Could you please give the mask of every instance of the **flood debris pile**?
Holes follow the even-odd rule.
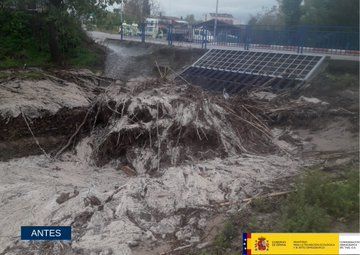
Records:
[[[269,92],[269,88],[262,91],[250,91],[248,96],[256,101],[256,106],[262,110],[262,115],[267,121],[268,125],[272,127],[277,126],[292,126],[293,128],[310,127],[314,128],[320,126],[315,122],[320,118],[325,120],[337,117],[349,117],[357,121],[358,117],[358,113],[347,110],[340,105],[333,104],[314,97],[306,97],[302,95],[306,88],[302,88],[302,90],[290,90],[290,89],[274,92],[275,91]]]
[[[270,99],[269,105],[267,108],[266,113],[269,119],[269,123],[273,125],[290,125],[298,127],[301,126],[306,125],[306,122],[310,122],[315,119],[329,115],[330,104],[326,102],[320,100],[316,98],[310,98],[302,96],[298,97],[292,97],[287,94],[278,96],[271,100]]]
[[[139,174],[151,174],[163,167],[171,165],[175,166],[181,163],[218,157],[233,156],[244,152],[265,153],[273,149],[270,130],[254,105],[255,101],[248,99],[238,100],[236,104],[226,100],[221,96],[211,95],[195,87],[154,80],[138,81],[129,81],[125,87],[111,86],[101,97],[99,111],[109,114],[107,125],[101,125],[91,134],[90,141],[93,151],[93,158],[98,166],[104,165],[112,161],[130,175],[132,169]]]

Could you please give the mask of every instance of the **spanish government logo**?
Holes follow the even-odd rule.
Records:
[[[264,237],[259,237],[256,243],[255,244],[255,251],[269,251],[269,241]]]

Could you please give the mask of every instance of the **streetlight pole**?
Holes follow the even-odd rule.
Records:
[[[121,36],[121,40],[123,40],[124,34],[124,29],[123,25],[124,21],[124,0],[121,0],[120,14],[121,18],[121,22],[120,26],[121,32],[120,30]]]
[[[219,0],[216,0],[216,12],[215,16],[214,31],[214,40],[216,41],[217,28],[218,22],[218,10]]]

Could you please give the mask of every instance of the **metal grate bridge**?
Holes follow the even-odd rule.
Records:
[[[290,84],[294,84],[307,81],[312,78],[325,60],[325,56],[292,54],[286,53],[260,52],[213,49],[206,53],[196,62],[182,73],[182,76],[193,83],[201,86],[206,89],[212,90],[221,91],[225,88],[229,93],[235,93],[246,87],[268,84],[269,85],[282,87]]]

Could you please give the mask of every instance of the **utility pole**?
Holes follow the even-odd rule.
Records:
[[[216,37],[217,32],[218,18],[218,10],[219,0],[216,0],[216,10],[214,28],[214,40],[215,42],[217,38]]]
[[[123,25],[124,21],[124,0],[121,0],[120,14],[121,18],[121,25],[120,23],[121,32],[120,30],[121,36],[121,40],[123,40],[124,34],[124,29]]]

